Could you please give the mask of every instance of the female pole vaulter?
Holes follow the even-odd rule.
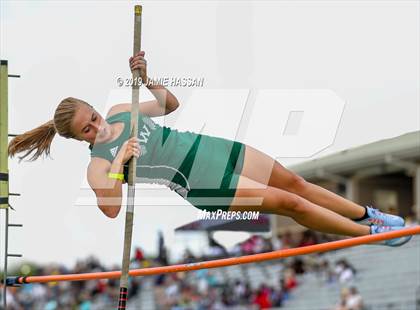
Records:
[[[161,85],[145,83],[156,99],[139,104],[138,138],[129,138],[131,103],[122,103],[112,106],[104,118],[87,102],[71,97],[63,99],[56,108],[53,119],[36,128],[22,134],[10,141],[8,150],[11,157],[20,152],[26,152],[20,159],[25,158],[35,151],[30,160],[35,160],[43,154],[49,155],[51,143],[56,133],[63,137],[88,142],[90,151],[91,159],[87,169],[87,179],[97,198],[98,207],[110,218],[115,218],[120,211],[122,200],[122,185],[127,179],[127,162],[134,155],[137,159],[137,182],[164,184],[198,208],[210,211],[221,209],[225,211],[256,211],[290,217],[300,224],[310,229],[322,232],[348,236],[360,236],[402,229],[405,223],[401,217],[383,213],[371,207],[359,205],[321,187],[311,183],[287,169],[274,159],[249,145],[227,139],[190,132],[179,132],[178,130],[156,124],[151,118],[169,114],[179,106],[178,100],[171,92]],[[148,81],[146,54],[142,51],[129,59],[131,70],[139,69],[142,81]],[[406,236],[383,241],[379,244],[391,246],[399,246],[409,241],[412,236]]]

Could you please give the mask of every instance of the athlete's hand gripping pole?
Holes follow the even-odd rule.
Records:
[[[128,188],[128,192],[126,214],[125,227],[124,244],[122,266],[122,270],[120,280],[120,292],[118,309],[126,309],[126,307],[128,296],[128,283],[131,245],[134,211],[135,185],[136,181],[136,175],[137,159],[134,155],[129,162]],[[138,127],[139,86],[140,69],[132,70],[132,97],[131,120],[131,132],[130,137],[137,137]],[[141,50],[141,27],[142,5],[136,5],[134,9],[134,34],[133,55],[135,55]]]

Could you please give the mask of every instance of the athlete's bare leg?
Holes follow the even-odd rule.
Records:
[[[360,225],[341,215],[325,208],[323,208],[293,193],[288,192],[278,188],[265,185],[254,181],[244,176],[240,176],[235,196],[228,211],[259,211],[263,213],[277,214],[290,217],[300,224],[308,228],[322,232],[351,236],[359,236],[371,234],[369,226]]]
[[[284,167],[278,162],[266,154],[246,144],[243,169],[241,174],[246,177],[259,183],[280,189],[297,195],[315,204],[335,212],[350,219],[356,219],[362,217],[365,212],[365,208],[319,186],[306,181],[301,177]]]

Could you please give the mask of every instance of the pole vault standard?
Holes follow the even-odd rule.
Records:
[[[0,60],[0,210],[5,209],[5,234],[4,239],[5,243],[4,248],[4,256],[3,281],[7,278],[8,268],[8,261],[9,257],[21,257],[21,254],[12,254],[8,252],[9,234],[9,227],[22,227],[22,224],[13,224],[9,223],[9,209],[14,210],[10,204],[9,196],[21,196],[17,193],[9,193],[8,150],[8,137],[17,136],[8,133],[8,78],[20,78],[20,75],[8,74],[8,60]],[[7,310],[7,289],[4,285],[2,297],[3,308]]]
[[[265,261],[315,253],[324,252],[366,244],[372,243],[389,239],[406,236],[420,234],[420,225],[414,227],[406,228],[399,230],[372,235],[363,236],[325,243],[302,247],[244,256],[186,264],[138,269],[129,271],[129,276],[147,276],[167,273],[180,272],[184,272],[202,269],[217,268],[235,265],[260,262]],[[59,275],[16,277],[8,277],[6,285],[15,285],[29,283],[41,283],[61,281],[84,281],[88,280],[117,278],[121,276],[121,271],[112,271],[108,272]]]
[[[120,291],[118,309],[126,309],[126,305],[128,297],[128,281],[129,275],[130,253],[132,241],[132,233],[134,213],[135,188],[136,180],[137,159],[134,155],[129,162],[128,189],[127,205],[126,210],[125,228],[124,243],[122,265],[122,270],[120,274]],[[132,71],[132,96],[131,119],[131,132],[130,137],[137,137],[138,128],[139,84],[140,70],[137,69]],[[141,46],[141,26],[142,6],[137,4],[134,8],[134,31],[133,52],[133,56],[140,52]]]

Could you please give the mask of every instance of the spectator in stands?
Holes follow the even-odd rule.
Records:
[[[246,255],[253,254],[253,240],[250,238],[241,243],[241,247],[242,255]]]
[[[243,299],[245,295],[245,291],[246,289],[245,284],[241,281],[237,279],[235,282],[233,290],[233,295],[235,299],[238,303]]]
[[[197,270],[195,273],[195,274],[197,278],[197,291],[202,295],[207,295],[209,287],[209,284],[207,280],[208,273],[208,269],[203,269],[201,270]]]
[[[134,258],[139,264],[140,265],[144,258],[143,252],[140,247],[136,247],[135,250],[135,254]]]
[[[11,287],[11,288],[8,287],[6,291],[6,296],[8,304],[8,310],[22,310],[24,309],[20,304],[18,301],[16,289],[15,287]],[[0,295],[2,301],[3,299],[3,290],[4,288],[2,284],[0,287]]]
[[[272,306],[275,307],[280,307],[283,305],[284,297],[284,293],[282,289],[276,289],[278,290],[273,290],[272,293],[271,298],[272,302]]]
[[[324,275],[325,280],[327,284],[331,284],[335,282],[336,278],[336,276],[334,270],[332,269],[330,264],[328,260],[324,259],[321,264],[321,271]]]
[[[347,299],[349,295],[349,291],[347,287],[341,288],[340,299],[338,303],[335,307],[334,310],[348,310],[346,307],[346,305]]]
[[[362,310],[363,308],[363,301],[362,297],[359,293],[356,287],[350,287],[349,293],[349,297],[348,295],[346,306],[348,310]]]
[[[248,305],[251,300],[252,296],[252,290],[249,282],[245,282],[245,289],[244,296],[243,300],[246,301],[246,302]]]
[[[293,268],[294,273],[299,275],[304,273],[305,271],[305,265],[303,261],[300,257],[294,257],[291,266],[292,270]]]
[[[88,292],[83,292],[80,299],[82,299],[79,302],[79,310],[90,310],[92,308],[92,304],[90,296]]]
[[[362,310],[363,308],[363,301],[361,295],[360,295],[355,287],[351,287],[350,289],[346,287],[343,287],[341,291],[341,295],[339,303],[338,303],[334,309],[335,310]]]
[[[310,230],[307,230],[302,233],[302,237],[298,245],[300,247],[308,246],[317,244],[318,242],[317,237],[314,232]]]
[[[286,283],[284,277],[280,279],[280,284],[281,290],[283,297],[283,301],[285,301],[289,299],[290,295],[289,291],[286,286]]]
[[[336,267],[335,271],[337,275],[339,283],[343,284],[350,283],[354,279],[356,272],[355,268],[347,261],[347,260],[343,259],[336,262]]]
[[[294,247],[294,243],[292,235],[289,231],[287,231],[283,234],[279,233],[277,236],[272,239],[272,246],[273,250],[278,250],[292,248]]]
[[[167,303],[167,304],[172,305],[176,303],[177,302],[180,295],[180,283],[181,282],[177,281],[176,277],[171,276],[166,278],[167,284],[166,288],[165,289],[165,295]]]
[[[294,270],[290,268],[289,268],[284,271],[284,278],[285,288],[286,288],[288,292],[292,290],[297,287],[298,284],[297,281]]]
[[[262,284],[254,297],[253,304],[259,305],[258,306],[260,310],[265,309],[271,308],[272,304],[271,303],[270,297],[271,293],[269,288],[266,285]]]
[[[253,247],[252,251],[254,254],[261,253],[264,251],[265,247],[265,240],[260,236],[254,235],[252,238],[251,236]]]
[[[67,282],[33,283],[22,286],[16,290],[16,295],[14,299],[11,295],[8,301],[9,304],[8,309],[43,309],[47,310],[66,309],[103,309],[107,308],[118,298],[119,288],[116,279],[102,280],[98,280]],[[97,258],[91,256],[84,260],[77,261],[75,267],[71,269],[66,268],[63,266],[53,264],[41,268],[34,266],[30,266],[33,275],[98,272],[107,270],[102,266]],[[132,282],[130,284],[129,295],[134,296],[139,292],[139,279],[129,278]],[[118,269],[120,266],[115,266],[110,269]],[[17,306],[11,304],[15,302]]]

